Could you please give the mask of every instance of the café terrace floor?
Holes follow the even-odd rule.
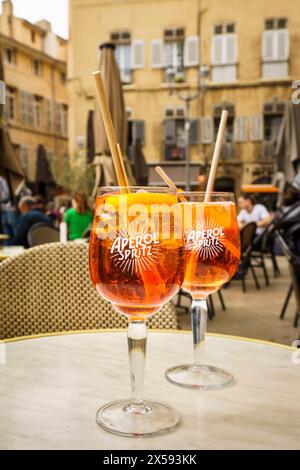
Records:
[[[214,303],[216,312],[216,316],[212,321],[208,321],[208,332],[248,337],[280,343],[289,345],[300,336],[300,321],[297,329],[293,327],[293,322],[296,309],[296,304],[293,295],[286,311],[284,320],[280,320],[279,317],[283,303],[287,293],[290,280],[287,261],[282,257],[278,257],[278,262],[280,267],[281,273],[280,277],[274,278],[269,261],[268,263],[268,271],[270,275],[270,287],[266,287],[259,268],[256,270],[262,290],[257,290],[255,286],[251,275],[249,274],[247,278],[247,292],[243,294],[240,280],[232,282],[229,288],[222,290],[226,306],[226,311],[222,311],[218,297],[215,293],[214,298]],[[190,320],[189,315],[179,312],[178,316],[181,329],[190,329]]]

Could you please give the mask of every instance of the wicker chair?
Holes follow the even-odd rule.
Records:
[[[88,261],[88,246],[83,244],[71,243],[66,244],[52,243],[27,250],[20,255],[0,263],[1,294],[0,303],[0,340],[16,337],[76,330],[89,330],[105,328],[122,328],[126,327],[127,322],[125,317],[115,312],[111,304],[101,298],[93,287],[89,278]],[[175,308],[171,302],[164,306],[160,313],[149,319],[148,326],[152,328],[177,329],[178,325]]]

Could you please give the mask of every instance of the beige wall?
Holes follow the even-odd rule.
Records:
[[[68,56],[68,73],[70,81],[70,142],[70,149],[73,153],[76,148],[76,137],[86,134],[87,111],[94,108],[94,88],[91,73],[97,66],[99,59],[98,44],[108,40],[112,31],[120,29],[128,29],[131,33],[132,40],[141,39],[145,40],[145,67],[141,70],[134,70],[132,84],[124,86],[126,106],[133,108],[134,119],[144,119],[146,124],[146,144],[144,150],[148,162],[157,162],[163,159],[163,128],[164,110],[167,105],[178,105],[182,104],[176,96],[169,96],[163,80],[163,70],[152,69],[150,60],[151,40],[163,37],[164,28],[175,26],[184,27],[186,36],[196,35],[200,32],[200,61],[211,68],[211,43],[213,32],[213,27],[216,23],[235,22],[238,47],[237,81],[231,83],[209,84],[203,102],[196,100],[191,104],[191,118],[211,117],[214,105],[225,102],[234,103],[236,116],[246,116],[250,120],[253,115],[262,115],[264,103],[275,99],[289,101],[292,93],[291,81],[300,78],[300,57],[298,53],[300,44],[300,0],[228,0],[224,1],[214,0],[69,0],[70,14],[70,40]],[[290,43],[289,76],[282,79],[262,80],[262,37],[265,19],[270,18],[287,17]],[[235,144],[235,159],[224,163],[219,171],[220,175],[232,175],[238,183],[251,181],[259,168],[262,175],[273,171],[274,166],[273,162],[261,162],[262,142],[251,142],[249,137],[246,143]],[[191,148],[191,159],[203,162],[210,159],[213,146],[200,144]],[[186,81],[188,85],[181,85],[183,93],[189,86],[192,90],[197,80],[197,66],[186,69]]]
[[[4,74],[7,87],[14,89],[15,103],[15,119],[7,121],[11,139],[16,148],[21,159],[21,146],[27,146],[29,153],[28,180],[33,181],[35,176],[36,160],[36,152],[38,145],[43,144],[48,152],[53,152],[55,159],[59,162],[68,151],[68,136],[55,132],[55,103],[61,103],[68,105],[67,85],[62,83],[62,74],[66,75],[67,44],[65,40],[52,34],[50,23],[42,24],[43,28],[13,16],[10,21],[10,2],[6,1],[3,5],[3,11],[0,17],[0,41],[3,54]],[[21,121],[20,97],[22,92],[26,92],[41,98],[40,111],[40,125],[36,128]],[[46,122],[46,98],[52,102],[52,130],[47,129]],[[15,52],[15,63],[11,64],[7,63],[5,52],[7,48],[13,48]],[[33,59],[41,61],[41,73],[38,77],[33,73],[32,64]],[[46,40],[48,34],[52,35],[51,40],[52,49],[48,51]],[[34,32],[34,43],[32,39],[32,32]]]

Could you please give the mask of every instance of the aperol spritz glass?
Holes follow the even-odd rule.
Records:
[[[206,365],[204,360],[207,317],[207,297],[218,290],[229,281],[238,269],[240,257],[240,237],[233,194],[227,193],[211,193],[209,202],[205,202],[205,193],[199,192],[183,192],[178,193],[181,202],[185,243],[185,272],[183,289],[191,295],[192,299],[191,313],[192,317],[192,328],[194,348],[194,362],[190,364],[180,365],[167,370],[166,376],[169,381],[177,385],[188,388],[195,388],[204,390],[225,388],[233,383],[233,378],[231,374],[217,367]]]
[[[131,400],[120,400],[104,405],[98,410],[96,419],[99,426],[113,433],[126,436],[147,436],[166,432],[175,428],[179,422],[179,416],[176,410],[165,404],[142,399],[146,345],[146,320],[151,316],[158,313],[162,306],[172,298],[180,289],[184,276],[184,240],[181,227],[176,222],[176,214],[181,211],[175,192],[166,188],[112,187],[100,189],[97,197],[89,251],[90,273],[93,284],[100,295],[111,303],[117,312],[126,316],[128,320],[128,341],[132,396]]]

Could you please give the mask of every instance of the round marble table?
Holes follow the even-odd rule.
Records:
[[[145,397],[167,402],[176,408],[182,414],[182,423],[175,432],[161,436],[145,439],[122,438],[103,431],[95,424],[95,414],[98,407],[108,401],[129,397],[129,374],[128,370],[126,332],[105,332],[52,336],[6,343],[6,365],[0,365],[0,449],[180,449],[300,449],[300,365],[292,361],[293,350],[288,347],[224,336],[208,336],[206,348],[207,362],[226,368],[234,374],[236,381],[232,387],[225,390],[203,392],[176,387],[165,380],[164,373],[168,367],[189,361],[191,356],[192,339],[190,334],[179,332],[149,332],[145,387]]]

